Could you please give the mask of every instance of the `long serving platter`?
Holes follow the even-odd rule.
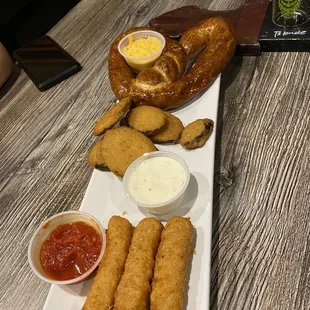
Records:
[[[176,212],[168,216],[176,215],[190,217],[196,231],[196,236],[194,244],[194,253],[189,272],[189,281],[185,301],[187,310],[209,310],[210,280],[211,258],[212,220],[213,183],[216,128],[220,83],[220,75],[207,90],[196,100],[172,113],[181,119],[184,125],[200,118],[210,118],[215,122],[214,131],[204,147],[191,151],[187,151],[178,144],[174,145],[157,145],[158,149],[173,152],[181,156],[187,163],[191,172],[191,177],[188,189],[187,189],[182,207]],[[141,212],[139,208],[131,203],[124,193],[121,180],[111,173],[94,170],[83,200],[80,209],[95,216],[106,228],[110,218],[114,215],[119,215],[127,218],[133,225],[137,225],[140,220],[149,215]],[[66,310],[81,310],[92,283],[91,279],[80,284],[68,286],[51,285],[43,310],[53,310],[57,309]],[[169,218],[162,217],[163,224]]]

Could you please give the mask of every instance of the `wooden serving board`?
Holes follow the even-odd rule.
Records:
[[[257,56],[264,52],[306,52],[310,51],[310,21],[304,24],[295,28],[286,28],[275,25],[272,21],[272,2],[269,0],[250,0],[238,9],[227,11],[212,11],[200,8],[196,6],[185,6],[168,12],[152,19],[149,24],[155,30],[163,32],[172,38],[177,39],[187,30],[203,20],[212,17],[219,16],[227,19],[235,26],[238,43],[236,51],[236,55],[248,55]]]
[[[185,6],[156,17],[151,20],[149,24],[152,29],[163,32],[173,38],[179,38],[184,32],[203,20],[211,17],[218,16],[225,18],[231,22],[235,26],[238,44],[236,53],[242,55],[259,55],[261,51],[260,45],[258,39],[261,27],[270,1],[268,0],[260,0],[256,1],[249,1],[239,8],[234,10],[226,11],[212,11],[194,6]]]

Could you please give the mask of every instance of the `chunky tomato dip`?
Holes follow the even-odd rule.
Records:
[[[100,254],[102,246],[102,238],[95,228],[82,221],[59,225],[55,230],[54,229],[43,243],[40,252],[40,259],[41,265],[44,271],[51,279],[58,280],[67,280],[75,278],[87,272],[96,262]]]

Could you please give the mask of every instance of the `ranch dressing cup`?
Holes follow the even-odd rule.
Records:
[[[123,187],[126,194],[132,202],[141,208],[145,209],[148,213],[156,215],[163,215],[171,213],[175,211],[181,206],[190,178],[190,173],[187,163],[179,156],[171,152],[157,151],[156,152],[146,153],[134,161],[128,168],[125,173],[123,180]]]
[[[149,30],[140,30],[142,31],[137,31],[129,34],[122,39],[119,43],[118,48],[119,53],[123,56],[127,63],[133,70],[136,73],[140,73],[143,69],[151,67],[154,63],[156,59],[160,56],[165,46],[166,42],[165,37],[158,32]],[[124,48],[128,46],[129,44],[134,42],[140,39],[146,39],[150,37],[156,38],[162,43],[159,49],[155,51],[151,54],[147,56],[139,57],[129,56],[124,54]]]

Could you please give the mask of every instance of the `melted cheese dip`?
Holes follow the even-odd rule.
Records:
[[[163,203],[171,199],[181,192],[186,182],[186,172],[183,166],[177,160],[167,157],[151,157],[141,162],[132,172],[128,179],[128,192],[135,200],[143,204],[151,205]]]
[[[160,50],[162,46],[162,43],[158,38],[154,37],[150,37],[138,39],[134,41],[133,40],[132,35],[127,38],[129,39],[129,43],[122,51],[124,55],[129,57],[140,58],[150,56],[154,54]]]

